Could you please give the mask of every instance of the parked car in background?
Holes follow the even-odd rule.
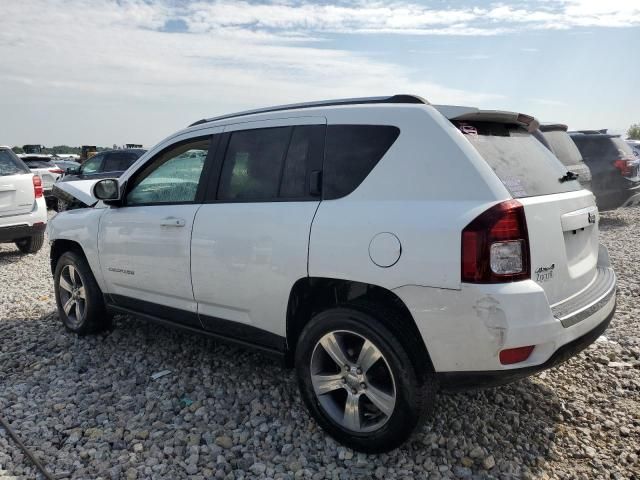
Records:
[[[583,187],[592,191],[592,176],[589,167],[585,164],[579,150],[568,134],[568,126],[561,124],[544,123],[540,125],[540,129],[551,150],[562,163],[566,166],[568,170],[578,175],[578,180]]]
[[[122,149],[120,150],[111,150],[98,153],[84,162],[78,167],[66,170],[61,181],[63,182],[104,178],[117,178],[142,156],[146,151],[142,149]]]
[[[635,140],[627,139],[626,142],[631,148],[633,152],[636,157],[640,158],[640,140]]]
[[[47,219],[46,205],[43,197],[43,188],[41,179],[38,175],[34,175],[21,159],[16,156],[9,147],[0,147],[0,243],[15,243],[22,253],[35,253],[40,249],[43,243]]]
[[[45,199],[47,206],[51,207],[55,207],[56,201],[52,194],[52,188],[56,181],[63,176],[64,170],[57,165],[52,159],[50,155],[40,154],[21,154],[19,156],[24,163],[28,166],[33,173],[38,175],[42,179]]]
[[[73,182],[93,180],[95,181],[102,178],[116,178],[121,175],[147,151],[140,149],[120,149],[100,152],[87,160],[82,164],[74,168],[68,168],[52,192],[56,200],[56,211],[62,211],[82,206],[84,203],[79,203],[71,199],[64,189],[60,189],[61,185],[69,182]]]
[[[92,192],[108,208],[85,208],[58,214],[50,222],[51,262],[59,318],[66,328],[81,335],[99,331],[110,326],[110,312],[121,312],[257,348],[281,357],[295,368],[303,400],[322,428],[348,446],[368,452],[389,451],[407,440],[424,415],[433,411],[436,388],[485,387],[505,383],[557,365],[592,343],[606,328],[615,310],[616,279],[605,247],[599,245],[598,212],[593,194],[567,175],[567,168],[530,134],[539,124],[529,115],[456,106],[435,106],[414,95],[342,100],[276,107],[202,120],[160,142],[118,179],[99,179]]]
[[[61,159],[57,157],[53,157],[52,160],[59,168],[65,172],[70,169],[76,169],[80,167],[81,165],[79,162],[71,160],[65,159]],[[63,175],[64,177],[64,172]]]
[[[597,204],[601,210],[608,210],[640,202],[640,190],[639,161],[634,155],[629,145],[618,135],[609,134],[606,130],[585,130],[581,131],[569,132],[571,138],[578,148],[584,161],[591,170],[592,178],[592,187],[597,199]]]

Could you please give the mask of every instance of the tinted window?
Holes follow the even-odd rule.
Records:
[[[285,198],[298,198],[307,196],[308,190],[308,177],[315,164],[319,170],[321,168],[323,151],[322,146],[324,139],[325,127],[319,125],[295,126],[294,127],[283,171],[280,188],[280,197]]]
[[[98,172],[100,170],[101,164],[104,158],[104,154],[98,154],[85,161],[81,166],[81,174],[90,174]]]
[[[561,130],[554,131],[543,132],[544,137],[546,138],[557,157],[564,165],[569,166],[578,164],[583,161],[579,150],[566,132]]]
[[[627,144],[621,139],[617,137],[612,137],[605,135],[578,135],[571,135],[571,137],[584,158],[594,162],[600,160],[610,162],[614,160],[632,156],[633,154]]]
[[[107,154],[101,171],[108,172],[126,171],[139,157],[135,154],[130,152],[112,152]]]
[[[14,175],[19,174],[29,173],[28,169],[26,169],[20,160],[11,152],[7,150],[0,150],[0,176]]]
[[[231,134],[224,161],[221,177],[218,198],[222,200],[268,200],[277,197],[280,184],[280,178],[284,161],[292,131],[292,127],[279,127],[273,128],[239,131]]]
[[[126,200],[127,205],[182,203],[194,202],[205,161],[208,153],[209,139],[198,139],[186,143],[182,143],[160,153],[136,178]]]
[[[366,125],[332,125],[327,127],[324,165],[323,198],[328,199],[339,198],[349,194],[358,187],[396,140],[400,132],[399,128],[392,126]]]
[[[30,168],[53,168],[56,166],[50,161],[45,158],[31,157],[22,157],[22,161]]]
[[[471,143],[490,166],[514,198],[519,198],[580,190],[581,186],[577,180],[561,182],[558,180],[565,175],[567,171],[566,167],[548,149],[525,130],[517,126],[491,122],[453,122],[463,133],[466,139]]]

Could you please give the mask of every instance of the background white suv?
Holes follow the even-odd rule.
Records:
[[[47,219],[46,205],[43,196],[43,187],[41,178],[33,174],[30,170],[13,152],[9,147],[0,147],[0,243],[15,243],[22,253],[34,253],[40,249],[43,243]]]
[[[614,312],[616,280],[605,249],[598,243],[598,213],[592,193],[583,189],[556,157],[531,135],[539,123],[525,114],[432,105],[416,96],[401,96],[335,101],[280,107],[203,120],[173,135],[146,153],[119,179],[99,180],[92,191],[108,208],[87,208],[61,213],[50,222],[51,257],[59,315],[67,329],[82,334],[109,327],[109,312],[127,313],[261,349],[283,357],[295,367],[303,399],[320,426],[352,448],[372,452],[392,449],[404,441],[432,408],[436,389],[497,385],[553,366],[586,347],[605,330]]]

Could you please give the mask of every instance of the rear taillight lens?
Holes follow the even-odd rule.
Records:
[[[621,175],[628,177],[636,176],[638,169],[638,160],[634,158],[624,158],[622,159],[618,159],[613,162],[614,166],[620,171]]]
[[[43,195],[43,189],[41,177],[37,175],[34,175],[32,179],[33,180],[34,192],[35,198],[41,198]]]
[[[471,222],[462,232],[462,281],[470,283],[498,283],[529,279],[530,275],[529,246],[524,207],[517,200],[510,200],[498,204],[488,209]]]
[[[55,169],[49,169],[49,172],[52,173],[57,174],[61,174],[65,172],[61,169],[57,168]]]

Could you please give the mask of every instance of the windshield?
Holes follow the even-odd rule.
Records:
[[[23,162],[30,168],[54,168],[55,164],[51,161],[46,159],[38,158],[22,157]]]
[[[581,186],[577,180],[559,181],[567,172],[567,168],[541,143],[532,135],[524,129],[515,125],[511,125],[493,122],[453,122],[490,166],[514,198],[521,198],[580,190]]]
[[[583,160],[579,150],[566,132],[561,130],[554,131],[543,132],[544,137],[546,138],[557,157],[564,165],[569,166],[579,164],[583,162]]]

